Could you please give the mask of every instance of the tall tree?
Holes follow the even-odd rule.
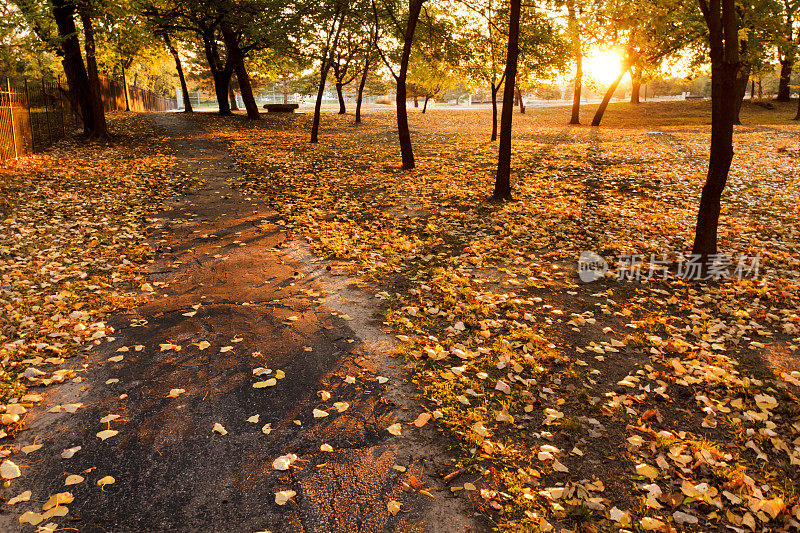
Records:
[[[192,113],[193,109],[185,76],[182,64],[178,50],[173,43],[169,33],[163,31],[163,38],[168,49],[174,59],[177,72],[179,77],[184,105],[184,113]]]
[[[493,198],[497,200],[511,199],[510,170],[511,148],[511,132],[513,116],[513,104],[519,53],[519,43],[521,0],[510,0],[510,7],[508,33],[508,44],[506,58],[506,74],[501,121],[500,143],[498,157],[498,163]]]
[[[568,20],[568,27],[571,47],[575,62],[575,75],[573,83],[573,92],[570,125],[580,125],[580,104],[582,92],[582,83],[583,71],[582,67],[583,59],[583,49],[576,5],[576,0],[567,0]]]
[[[340,1],[336,0],[333,6],[333,10],[329,25],[326,31],[325,43],[321,50],[321,55],[320,78],[315,106],[314,116],[312,126],[310,142],[317,143],[321,116],[321,106],[328,74],[332,63],[334,54],[337,48],[339,37],[341,33],[343,22],[347,14],[346,7]]]
[[[377,50],[384,63],[390,72],[396,84],[396,114],[398,129],[398,136],[401,150],[402,168],[406,170],[415,168],[415,159],[409,130],[407,106],[408,89],[406,84],[415,32],[420,18],[424,0],[408,0],[408,8],[406,21],[403,25],[399,7],[395,5],[389,0],[382,2],[380,13],[376,1],[378,0],[373,0],[372,5],[376,25],[380,26],[380,20],[388,20],[402,46],[400,56],[399,67],[391,62],[380,45]]]
[[[51,2],[53,16],[57,25],[60,44],[59,54],[61,58],[71,97],[80,112],[83,123],[85,134],[91,135],[95,127],[94,119],[95,115],[94,100],[86,68],[81,54],[77,28],[75,23],[76,5],[70,0],[50,0]]]
[[[736,80],[740,65],[739,48],[740,30],[735,0],[698,0],[704,18],[708,29],[712,75],[712,111],[711,146],[708,173],[701,197],[692,252],[701,258],[702,263],[706,264],[711,256],[717,253],[717,236],[719,220],[721,196],[726,184],[734,153],[733,148],[733,128],[737,112]]]
[[[97,64],[95,34],[93,19],[95,15],[95,5],[89,0],[79,0],[77,8],[84,32],[84,46],[86,54],[86,67],[92,101],[93,125],[91,137],[104,138],[108,136],[107,124],[102,96],[102,89]]]

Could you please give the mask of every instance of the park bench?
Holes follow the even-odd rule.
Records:
[[[300,106],[294,102],[293,104],[266,104],[263,106],[268,112],[291,113]]]

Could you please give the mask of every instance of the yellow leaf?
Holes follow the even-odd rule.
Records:
[[[114,484],[115,482],[115,478],[111,476],[105,476],[103,477],[97,481],[97,485],[101,487],[103,487],[106,485]]]
[[[321,418],[329,416],[329,413],[323,410],[321,410],[316,408],[314,409],[313,410],[313,416],[316,418]]]
[[[21,451],[26,454],[26,455],[38,450],[43,446],[41,445],[27,445],[29,446],[22,447],[20,451]]]
[[[225,353],[230,351],[233,350],[233,346],[224,346],[220,348],[220,353]]]
[[[322,444],[320,447],[320,451],[325,452],[333,452],[334,450],[332,446],[326,443],[327,444]]]
[[[171,389],[167,396],[168,397],[172,398],[176,398],[180,395],[186,392],[185,389],[179,388],[175,388]]]
[[[390,500],[387,504],[387,509],[389,513],[393,516],[397,515],[401,508],[402,503],[392,500]]]
[[[285,505],[290,499],[296,495],[296,492],[292,490],[286,490],[275,493],[275,503],[278,505]]]
[[[29,501],[31,499],[32,493],[30,490],[27,490],[12,498],[7,501],[7,505],[13,506],[18,503],[23,502]]]
[[[212,432],[215,432],[220,434],[221,435],[227,435],[227,431],[221,424],[217,423],[215,423],[212,429]]]
[[[65,486],[74,485],[74,484],[78,484],[84,481],[84,477],[79,475],[68,475],[65,481]]]
[[[432,415],[426,412],[424,412],[419,414],[415,421],[413,423],[417,428],[421,428],[421,427],[425,426],[432,417]]]
[[[26,511],[23,515],[19,517],[19,523],[28,523],[34,526],[42,522],[43,518],[41,514],[29,511]]]
[[[63,492],[51,496],[48,500],[43,506],[43,510],[47,511],[48,510],[56,506],[64,504],[68,504],[74,501],[74,496],[69,492]]]
[[[659,475],[659,471],[654,467],[645,463],[641,463],[636,466],[636,470],[637,474],[648,478],[652,480],[656,479]]]
[[[204,340],[194,344],[200,349],[198,350],[204,350],[210,347],[212,345],[207,341]]]
[[[260,381],[253,384],[253,388],[263,388],[268,387],[275,386],[277,382],[275,378],[271,378],[269,379],[264,381]]]
[[[261,415],[257,414],[247,418],[247,422],[254,423],[258,423],[259,421],[260,416]]]
[[[402,428],[400,423],[395,423],[386,428],[389,433],[396,436],[400,436],[401,434]]]
[[[14,463],[10,460],[5,460],[0,466],[0,476],[4,479],[13,479],[19,477],[21,474],[19,467]]]
[[[114,436],[120,433],[116,430],[112,430],[108,429],[110,430],[104,430],[97,433],[97,437],[104,441],[105,440]]]

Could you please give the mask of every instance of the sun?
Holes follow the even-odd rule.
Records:
[[[607,85],[613,82],[617,77],[621,68],[621,58],[614,50],[595,50],[583,59],[583,70],[586,75],[603,85]]]

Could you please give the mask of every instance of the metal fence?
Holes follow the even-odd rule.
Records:
[[[61,139],[72,135],[82,128],[82,119],[70,100],[65,81],[59,79],[49,80],[44,79],[19,81],[4,80],[0,88],[0,160],[14,158],[22,155],[39,152]],[[167,111],[178,108],[175,99],[166,98],[140,88],[128,86],[126,91],[123,83],[101,77],[101,90],[104,107],[107,112],[127,109],[136,112],[156,112]]]

